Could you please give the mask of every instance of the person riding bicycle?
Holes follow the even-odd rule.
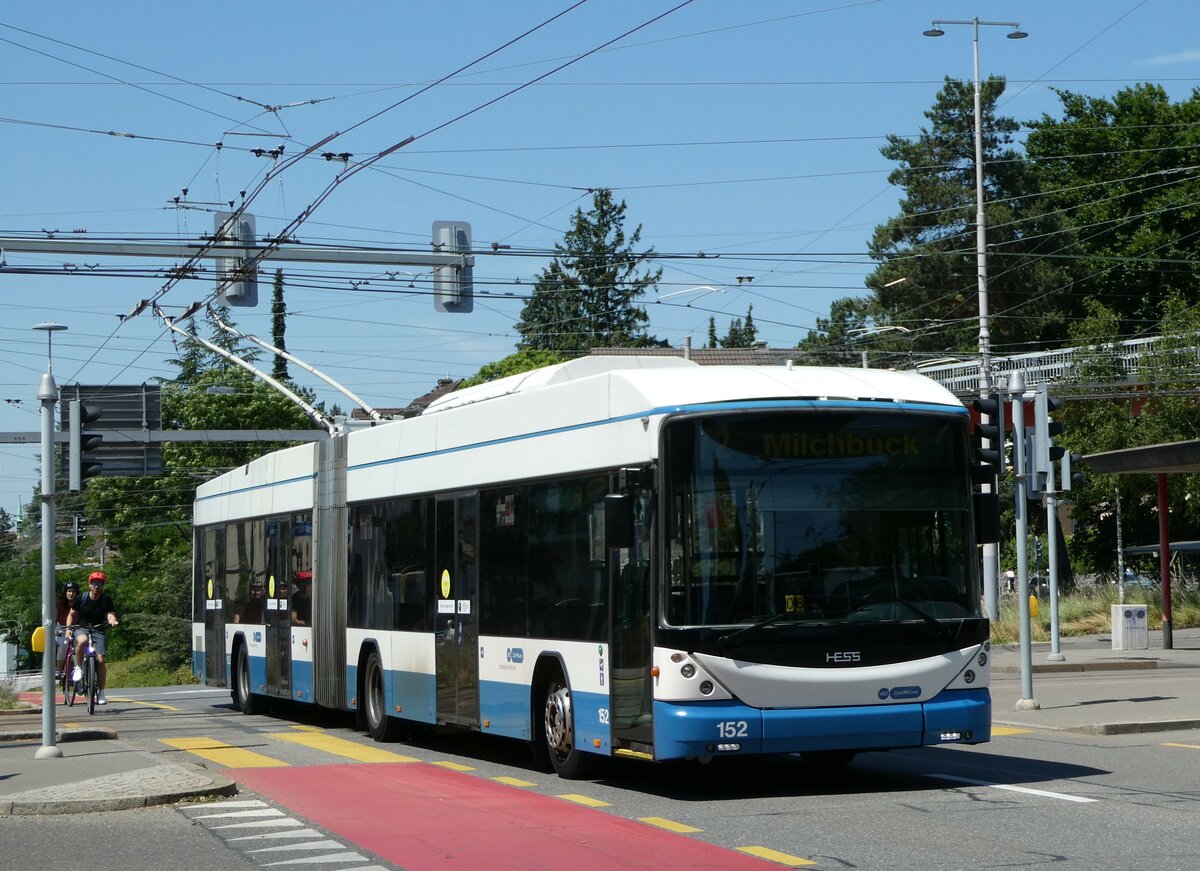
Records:
[[[76,682],[82,680],[82,662],[87,639],[90,632],[92,645],[96,655],[99,689],[97,704],[104,705],[107,701],[104,691],[106,676],[105,651],[106,651],[104,631],[89,632],[92,627],[117,626],[119,622],[116,615],[114,601],[104,591],[106,577],[103,571],[94,571],[88,577],[89,591],[78,600],[74,616],[69,625],[75,626],[74,633],[75,653],[72,680]]]
[[[65,584],[62,594],[56,601],[55,630],[56,656],[57,671],[61,672],[66,668],[67,648],[67,626],[70,615],[75,609],[79,595],[79,585],[74,581],[70,581]]]

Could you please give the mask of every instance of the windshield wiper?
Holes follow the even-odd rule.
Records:
[[[900,605],[916,615],[940,638],[945,625],[925,611],[909,601],[901,598],[887,598],[868,602],[849,613],[853,614],[880,605]]]
[[[770,615],[765,618],[745,627],[718,637],[717,641],[718,647],[722,650],[745,643],[758,635],[763,631],[772,627],[789,623],[796,623],[813,612],[785,612],[783,613]]]

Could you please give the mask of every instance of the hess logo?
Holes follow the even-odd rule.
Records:
[[[856,663],[861,661],[861,653],[858,651],[836,651],[832,652],[827,652],[824,660],[828,663]]]

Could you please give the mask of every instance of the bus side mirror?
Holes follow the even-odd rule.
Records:
[[[607,548],[627,548],[632,546],[634,539],[633,497],[625,494],[608,494],[604,499],[605,543]]]
[[[977,544],[996,543],[1000,541],[1000,510],[999,497],[996,492],[980,493],[973,493],[974,503],[975,535]]]

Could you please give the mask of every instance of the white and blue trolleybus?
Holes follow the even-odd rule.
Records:
[[[951,393],[919,374],[848,368],[701,365],[677,358],[593,356],[449,393],[415,417],[350,429],[325,440],[274,452],[201,485],[195,503],[194,671],[207,685],[228,687],[239,708],[253,713],[275,698],[353,711],[375,740],[390,740],[414,724],[460,727],[527,741],[562,777],[582,777],[598,759],[619,755],[662,760],[798,753],[817,764],[843,763],[859,752],[990,740],[989,623],[981,613],[978,545],[994,526],[995,502],[973,492],[969,413]]]

